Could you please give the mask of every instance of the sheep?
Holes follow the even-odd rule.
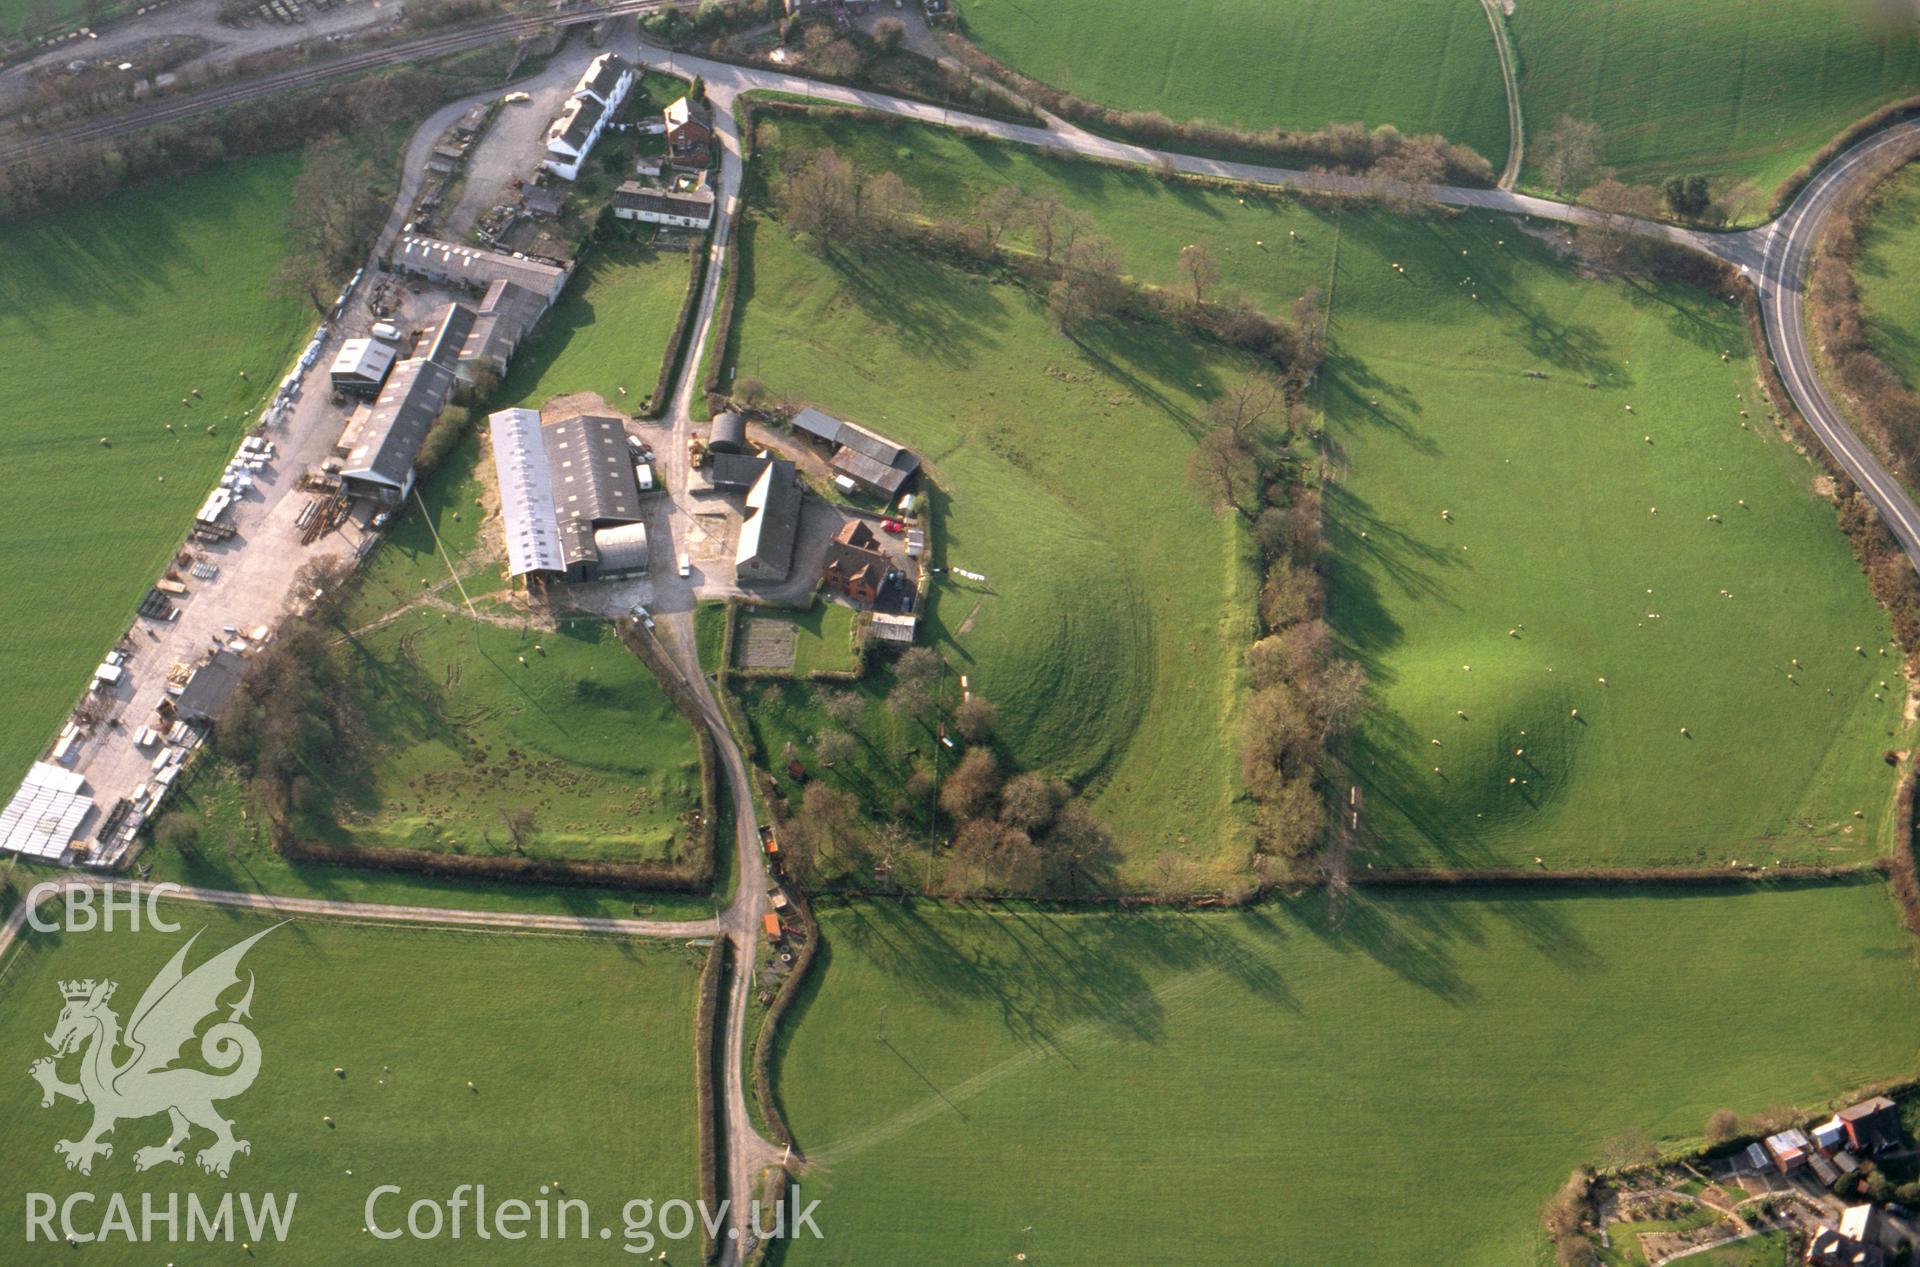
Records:
[[[1456,717],[1464,720],[1467,716],[1464,710],[1458,709],[1456,711]]]
[[[1684,737],[1690,737],[1691,733],[1689,728],[1683,725],[1680,729],[1680,734]]]
[[[1432,746],[1437,747],[1443,746],[1440,739],[1436,738],[1432,738],[1430,742]]]
[[[1607,679],[1603,676],[1597,678],[1597,683],[1605,687],[1608,683]]]
[[[1515,748],[1514,753],[1515,757],[1524,757],[1524,748]]]
[[[1570,709],[1570,717],[1577,719],[1580,715],[1577,707]]]

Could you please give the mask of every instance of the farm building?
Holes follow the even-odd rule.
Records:
[[[576,96],[570,98],[549,127],[546,137],[546,156],[541,165],[547,170],[569,181],[577,179],[580,168],[604,130],[608,115],[607,108],[591,97]]]
[[[523,210],[534,219],[551,221],[559,218],[567,203],[567,193],[561,189],[527,184],[521,191],[521,202]]]
[[[602,578],[644,574],[649,570],[649,550],[647,534],[644,523],[635,522],[596,529],[593,538],[595,551],[598,557],[598,573]]]
[[[736,411],[729,410],[719,413],[713,420],[707,447],[710,453],[740,454],[747,451],[745,419]]]
[[[688,189],[653,187],[629,180],[616,188],[613,203],[613,214],[619,219],[685,228],[705,229],[712,223],[715,203],[713,189],[704,182]]]
[[[1766,1150],[1779,1171],[1784,1174],[1807,1163],[1809,1142],[1804,1133],[1797,1129],[1788,1129],[1765,1139]]]
[[[1878,1207],[1871,1204],[1862,1203],[1848,1207],[1843,1212],[1838,1229],[1842,1236],[1867,1245],[1880,1245],[1887,1229],[1885,1213]]]
[[[883,613],[874,613],[871,618],[871,631],[873,636],[880,641],[909,645],[915,640],[917,616]]]
[[[1892,1100],[1884,1096],[1876,1096],[1840,1110],[1835,1116],[1843,1128],[1854,1151],[1870,1153],[1897,1143],[1901,1135],[1898,1109]]]
[[[330,383],[334,390],[353,396],[372,397],[377,395],[396,358],[397,348],[383,341],[362,337],[346,340],[329,370]]]
[[[540,260],[404,233],[390,251],[387,263],[390,270],[483,294],[497,280],[506,279],[541,297],[548,306],[556,300],[566,283],[572,269]]]
[[[834,448],[829,467],[869,493],[887,500],[896,497],[920,467],[917,456],[883,436],[852,423],[844,422],[811,406],[799,411],[790,422],[795,432]]]
[[[463,382],[472,382],[481,373],[503,376],[516,349],[545,313],[549,303],[541,295],[507,278],[496,278],[488,287],[477,310],[473,327],[460,352],[458,372]]]
[[[829,589],[857,604],[872,605],[890,573],[894,570],[880,544],[879,538],[865,522],[857,519],[847,521],[835,535],[828,547],[822,572],[822,582]]]
[[[684,96],[664,108],[663,116],[669,153],[675,164],[696,169],[704,169],[711,165],[714,133],[711,118],[711,109],[707,102],[694,102]]]
[[[342,487],[350,496],[363,496],[385,505],[397,504],[413,485],[413,461],[428,431],[452,394],[460,351],[473,326],[473,310],[454,302],[446,306],[427,341],[409,358],[394,366],[376,400],[355,410],[335,450],[342,461]]]
[[[232,651],[220,650],[194,671],[175,703],[175,714],[185,721],[207,723],[214,721],[219,715],[232,691],[244,673],[244,660]]]
[[[748,491],[756,485],[772,459],[764,454],[730,453],[711,453],[707,471],[710,482],[715,489],[727,491]]]
[[[511,408],[489,416],[508,553],[509,575],[552,575],[572,581],[589,581],[647,569],[647,548],[637,488],[623,428],[617,419],[583,414],[544,427],[536,410]]]
[[[795,463],[783,459],[771,459],[746,497],[747,515],[740,532],[736,557],[736,577],[741,580],[778,582],[786,578],[791,569],[803,495]]]

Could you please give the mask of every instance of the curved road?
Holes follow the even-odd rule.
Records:
[[[1770,353],[1791,396],[1822,443],[1873,504],[1915,565],[1920,568],[1920,509],[1904,485],[1881,464],[1850,428],[1821,378],[1809,345],[1804,314],[1804,289],[1815,248],[1832,213],[1859,183],[1873,178],[1886,164],[1920,153],[1920,122],[1907,122],[1880,132],[1852,148],[1812,179],[1781,217],[1754,233],[1763,244],[1763,262],[1757,278]]]

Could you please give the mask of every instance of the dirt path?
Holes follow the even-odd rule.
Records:
[[[526,912],[492,911],[296,898],[183,886],[165,886],[172,899],[295,917],[300,916],[389,923],[445,925],[502,931],[576,933],[641,937],[686,938],[714,936],[720,931],[721,919],[672,921],[555,915]],[[146,893],[157,886],[132,882],[73,877],[36,886],[18,903],[0,929],[0,961],[15,942],[31,911],[60,895],[77,889],[136,894]]]
[[[1523,117],[1515,68],[1515,61],[1504,19],[1511,10],[1511,0],[1481,0],[1481,4],[1491,27],[1504,86],[1509,132],[1509,143],[1506,161],[1498,178],[1497,187],[1503,190],[1511,190],[1516,182],[1523,162],[1525,138]]]

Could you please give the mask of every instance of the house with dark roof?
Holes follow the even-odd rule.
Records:
[[[1804,1262],[1815,1267],[1886,1267],[1887,1259],[1885,1251],[1878,1247],[1857,1241],[1827,1225],[1821,1225],[1808,1241]]]
[[[413,463],[427,432],[452,395],[460,353],[475,321],[472,310],[458,303],[447,304],[429,337],[408,359],[395,364],[374,402],[354,412],[335,451],[342,461],[341,478],[343,490],[350,496],[366,497],[382,505],[396,505],[413,485]]]
[[[706,102],[694,102],[684,95],[663,110],[669,154],[677,165],[703,170],[711,164],[714,133],[710,104]]]
[[[634,81],[634,72],[630,64],[616,53],[608,52],[596,57],[588,66],[575,88],[574,95],[593,98],[610,114],[618,109]]]
[[[766,454],[717,452],[710,453],[707,471],[709,481],[715,489],[729,491],[748,491],[757,483],[772,459]]]
[[[549,127],[546,137],[547,156],[542,163],[543,167],[566,180],[576,180],[581,166],[602,133],[608,118],[608,112],[603,104],[592,97],[576,96],[570,99]]]
[[[771,459],[746,498],[747,515],[740,532],[736,554],[736,578],[742,581],[779,582],[790,573],[804,494],[794,462],[782,459]]]
[[[652,187],[637,181],[626,181],[615,189],[612,212],[618,219],[686,228],[706,229],[713,222],[715,202],[713,189],[704,182],[690,189]]]
[[[1840,1110],[1835,1116],[1845,1131],[1853,1151],[1871,1153],[1898,1143],[1901,1133],[1898,1109],[1894,1102],[1886,1096],[1876,1096]]]
[[[835,535],[828,547],[822,571],[822,581],[825,586],[856,604],[871,605],[876,599],[889,574],[894,570],[876,535],[863,520],[848,520]]]

